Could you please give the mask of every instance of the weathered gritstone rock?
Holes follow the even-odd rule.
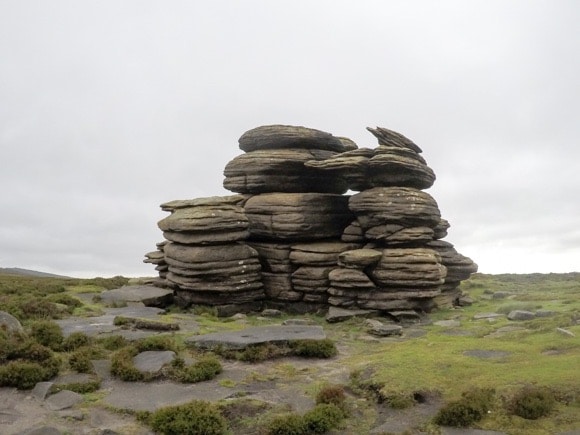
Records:
[[[363,231],[358,220],[352,222],[345,228],[341,237],[341,241],[348,243],[364,243],[366,239]]]
[[[247,239],[249,235],[249,223],[240,204],[245,199],[242,197],[221,197],[201,198],[197,201],[193,200],[188,203],[184,201],[164,204],[162,208],[171,210],[171,215],[159,221],[158,225],[167,240],[184,244],[215,244],[239,241]]]
[[[323,160],[333,156],[337,153],[325,150],[307,149],[277,149],[273,150],[263,150],[250,152],[236,157],[227,164],[224,171],[224,188],[234,192],[257,194],[271,192],[314,192],[343,194],[347,189],[347,182],[341,178],[314,168],[305,166],[305,162],[312,160]]]
[[[457,304],[462,293],[459,288],[461,281],[468,279],[474,273],[478,271],[478,266],[469,258],[457,252],[451,243],[440,240],[436,240],[428,243],[426,246],[438,252],[441,257],[441,263],[446,267],[447,271],[444,284],[441,288],[441,295],[434,300],[437,306],[442,308],[447,307],[447,308]]]
[[[355,249],[360,248],[360,245],[355,243],[346,243],[338,241],[322,241],[324,242],[303,243],[291,245],[290,260],[292,264],[311,266],[335,266],[341,253]]]
[[[361,192],[349,198],[349,207],[356,216],[367,238],[371,240],[382,234],[387,225],[399,225],[405,228],[421,227],[434,228],[440,223],[440,213],[436,202],[429,194],[413,188],[399,187],[378,187]]]
[[[157,251],[146,254],[145,262],[155,264],[160,277],[159,285],[172,288],[179,305],[200,304],[214,305],[221,314],[262,309],[261,302],[273,307],[302,312],[332,306],[383,311],[406,310],[430,310],[434,305],[445,306],[460,302],[458,284],[477,270],[477,265],[457,252],[450,243],[441,241],[447,234],[449,223],[441,217],[436,201],[421,189],[428,189],[435,181],[435,174],[420,154],[423,150],[405,136],[385,128],[367,129],[379,140],[376,148],[360,148],[350,139],[303,127],[278,125],[268,125],[249,130],[239,138],[239,147],[246,153],[232,159],[225,167],[224,188],[241,194],[227,196],[171,201],[161,207],[172,214],[158,223],[166,240],[157,246]],[[352,196],[341,195],[349,189],[360,192]]]
[[[252,129],[244,133],[239,139],[239,148],[244,151],[248,152],[267,149],[302,148],[309,149],[320,149],[338,152],[343,152],[352,147],[353,142],[344,138],[338,138],[329,133],[314,129],[298,126],[276,125],[268,125]]]
[[[365,269],[366,267],[376,265],[382,257],[382,251],[373,249],[367,249],[358,249],[345,251],[339,254],[338,265],[346,268]]]
[[[305,166],[327,172],[331,177],[344,179],[351,190],[360,191],[366,190],[376,187],[401,186],[423,189],[431,187],[435,180],[435,174],[422,157],[411,149],[391,146],[380,146],[375,149],[362,148],[332,156],[324,160],[316,159],[306,162]]]
[[[245,209],[250,225],[249,229],[252,238],[269,240],[292,241],[311,240],[340,237],[348,223],[354,218],[348,208],[348,197],[340,195],[317,193],[268,193],[254,196],[246,202]]]

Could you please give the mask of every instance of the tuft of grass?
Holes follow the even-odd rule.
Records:
[[[58,351],[60,350],[64,339],[60,326],[54,322],[49,320],[38,320],[30,324],[30,335],[39,343],[53,350]]]
[[[172,371],[172,377],[183,383],[193,383],[210,380],[216,377],[223,369],[221,364],[215,356],[211,355],[205,355],[199,359],[193,364],[189,366],[184,366],[179,363],[174,364],[175,367]],[[175,361],[179,361],[177,358]]]
[[[224,435],[227,430],[227,422],[216,405],[203,401],[193,401],[186,404],[162,408],[152,413],[141,413],[138,418],[148,425],[157,433],[168,435]]]
[[[296,340],[290,342],[290,347],[292,350],[294,355],[303,357],[318,358],[330,358],[336,356],[338,353],[337,349],[333,341],[329,339],[325,339],[321,340]]]
[[[495,398],[495,390],[489,389],[473,389],[464,393],[461,399],[447,404],[442,408],[438,412],[434,418],[434,422],[439,425],[457,427],[467,427],[479,421],[492,409]]]
[[[509,400],[506,407],[510,413],[526,419],[535,420],[548,415],[552,412],[556,404],[556,400],[553,392],[546,388],[528,385],[524,387],[513,395]]]

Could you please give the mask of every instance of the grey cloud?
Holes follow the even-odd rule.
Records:
[[[304,125],[351,137],[361,146],[373,146],[374,140],[363,127],[379,125],[398,130],[418,143],[439,178],[430,191],[451,223],[450,241],[480,264],[482,271],[557,271],[579,269],[570,258],[579,258],[574,223],[580,211],[576,198],[580,182],[577,172],[580,102],[577,80],[580,68],[577,29],[580,7],[576,1],[443,1],[439,2],[327,1],[216,1],[208,2],[133,0],[119,2],[11,1],[0,4],[0,186],[0,266],[34,267],[52,272],[90,275],[153,274],[152,268],[140,261],[162,236],[155,223],[164,216],[157,205],[168,200],[222,194],[222,169],[238,153],[237,139],[244,131],[261,124],[280,123]],[[541,246],[541,256],[531,247]]]

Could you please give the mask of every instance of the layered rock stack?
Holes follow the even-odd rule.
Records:
[[[251,195],[244,207],[249,223],[250,238],[247,243],[258,251],[262,265],[262,277],[267,297],[271,304],[301,306],[309,309],[318,304],[325,304],[328,298],[329,279],[328,274],[337,263],[339,253],[358,246],[339,241],[344,229],[354,218],[348,207],[348,197],[342,194],[348,189],[348,179],[307,166],[306,162],[320,162],[356,147],[353,142],[318,130],[289,126],[264,126],[246,132],[239,140],[240,147],[245,153],[235,158],[226,165],[224,187],[235,192]]]
[[[458,298],[458,284],[477,270],[477,265],[457,252],[450,243],[440,240],[446,236],[449,223],[441,218],[436,201],[425,191],[435,182],[435,175],[421,156],[421,149],[406,137],[384,128],[368,129],[380,141],[376,149],[358,148],[352,141],[317,130],[291,126],[262,126],[244,133],[239,140],[240,149],[245,152],[225,165],[224,187],[238,195],[169,202],[161,206],[172,214],[158,223],[166,241],[158,245],[157,251],[147,254],[146,262],[156,264],[161,280],[168,286],[175,288],[177,298],[184,304],[229,305],[251,308],[265,300],[269,305],[308,309],[329,305],[378,309],[384,311],[406,309],[428,310],[435,305],[448,305]],[[344,194],[348,189],[360,192],[350,196]]]
[[[164,279],[164,285],[175,289],[175,299],[181,305],[199,304],[216,306],[226,311],[230,306],[247,309],[258,309],[264,296],[260,262],[256,251],[243,242],[249,237],[249,224],[242,207],[247,198],[242,195],[226,196],[173,201],[161,205],[162,209],[172,213],[158,224],[167,242],[162,243],[163,260],[167,271],[159,277]],[[152,262],[152,252],[146,261]]]

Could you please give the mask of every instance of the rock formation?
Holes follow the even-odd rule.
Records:
[[[243,134],[238,143],[244,153],[229,162],[224,169],[224,186],[238,195],[173,201],[163,204],[162,209],[172,213],[158,224],[166,240],[157,245],[157,251],[146,254],[146,262],[156,265],[161,285],[175,289],[176,299],[184,305],[195,304],[252,309],[263,304],[302,311],[331,306],[389,311],[405,309],[428,310],[436,305],[447,306],[453,304],[459,295],[459,284],[477,270],[477,265],[457,252],[451,244],[442,240],[447,234],[449,223],[441,217],[436,201],[423,190],[432,186],[436,176],[421,155],[422,150],[408,138],[385,128],[368,129],[379,141],[377,148],[358,148],[353,141],[317,130],[301,127],[273,125],[255,128]],[[350,196],[343,194],[348,190],[359,192]]]

